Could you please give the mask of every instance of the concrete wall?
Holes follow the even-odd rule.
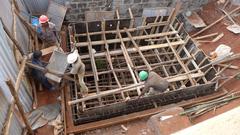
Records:
[[[121,17],[122,16],[126,16],[128,7],[129,8],[130,6],[135,17],[136,16],[141,16],[142,14],[143,8],[158,7],[174,6],[176,0],[66,0],[65,3],[69,7],[69,11],[67,12],[66,19],[70,21],[75,21],[84,20],[84,12],[89,10],[93,11],[97,11],[104,10],[108,7],[110,6],[110,9],[119,9]],[[208,2],[208,0],[181,0],[183,4],[182,7],[182,11],[191,10],[199,9],[199,7]]]

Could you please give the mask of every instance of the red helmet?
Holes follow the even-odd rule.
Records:
[[[45,15],[41,15],[39,18],[39,22],[41,23],[45,23],[49,21],[48,17]]]

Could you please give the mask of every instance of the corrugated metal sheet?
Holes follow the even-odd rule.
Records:
[[[10,104],[2,93],[2,89],[0,89],[0,134],[1,134],[3,126],[3,125],[5,122],[7,115],[8,109],[9,111]],[[23,126],[19,121],[19,120],[16,116],[16,114],[14,114],[11,120],[11,123],[9,131],[9,135],[21,135],[23,131]]]
[[[3,91],[4,95],[5,95],[9,98],[6,100],[10,100],[11,99],[10,92],[6,84],[5,85],[5,80],[10,79],[15,83],[19,70],[15,61],[15,59],[12,50],[12,46],[8,39],[7,38],[5,33],[2,27],[2,22],[0,22],[0,64],[0,86]],[[21,85],[20,87],[19,96],[22,103],[25,111],[27,112],[31,110],[32,102],[32,98],[26,91],[26,86]]]
[[[23,127],[19,121],[15,114],[14,114],[12,118],[12,121],[11,122],[9,135],[22,135],[23,131]]]
[[[4,96],[0,90],[0,135],[3,127],[3,125],[5,121],[6,117],[9,107],[10,104],[9,104]]]
[[[1,0],[0,9],[0,16],[2,19],[4,23],[7,27],[9,31],[12,31],[12,25],[13,19],[11,9],[11,5],[9,1],[10,0]]]
[[[49,2],[49,0],[24,0],[24,4],[25,3],[27,7],[33,15],[38,15],[46,13],[48,8]]]

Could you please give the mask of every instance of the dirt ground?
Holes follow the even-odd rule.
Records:
[[[232,33],[225,28],[232,23],[226,18],[219,23],[215,25],[198,36],[214,33],[216,32],[220,33],[224,33],[224,35],[221,39],[214,43],[201,43],[200,48],[204,50],[204,52],[208,55],[211,51],[215,50],[216,47],[221,44],[225,44],[231,47],[234,53],[240,53],[240,39],[238,35]],[[147,127],[146,122],[149,118],[145,118],[127,123],[125,123],[105,128],[101,129],[98,129],[81,134],[85,135],[100,135],[98,134],[107,135],[153,135]],[[224,5],[219,5],[213,1],[207,5],[202,8],[198,13],[207,25],[211,24],[213,22],[219,18],[224,15],[219,9]],[[195,124],[215,116],[227,111],[235,107],[240,105],[240,99],[237,99],[222,107],[218,108],[215,112],[211,111],[193,120],[193,124]],[[46,104],[50,102],[55,102],[56,97],[58,96],[58,92],[50,93],[46,91],[38,93],[39,102],[39,106]],[[238,85],[240,81],[235,79],[233,79],[223,87],[229,91],[234,90],[240,90],[240,85]],[[49,135],[54,131],[49,125],[44,127],[38,130],[38,135]],[[229,76],[239,72],[239,70],[228,69],[222,74]],[[234,6],[228,5],[225,10],[229,12],[235,8]],[[239,60],[234,60],[232,65],[240,66]],[[234,20],[238,23],[240,23],[240,17],[234,17]],[[129,130],[124,131],[121,125],[123,125]]]

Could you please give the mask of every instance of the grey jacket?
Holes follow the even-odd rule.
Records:
[[[169,84],[169,82],[165,79],[161,77],[156,73],[152,71],[149,74],[149,75],[146,81],[145,82],[145,86],[142,93],[144,94],[146,92],[152,87],[154,90],[155,91],[159,92],[163,92],[168,88]]]

